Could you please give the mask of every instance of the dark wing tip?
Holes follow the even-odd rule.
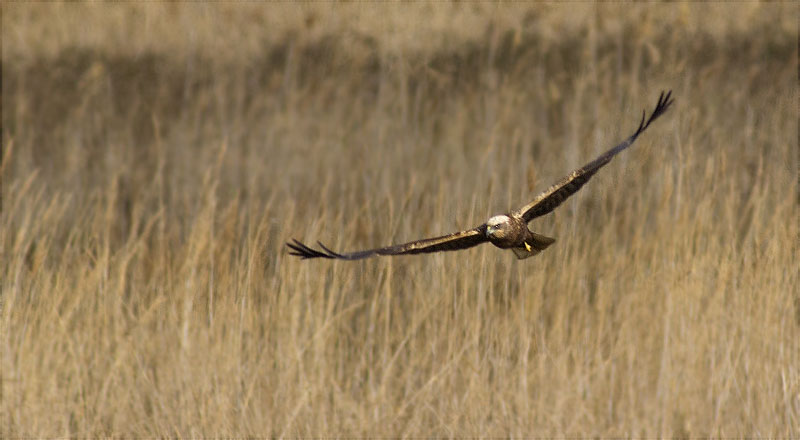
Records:
[[[636,134],[641,133],[641,132],[643,129],[645,122],[646,115],[646,111],[644,109],[643,112],[642,117],[640,123],[640,124],[637,129]]]
[[[668,110],[668,109],[674,101],[671,97],[672,97],[672,91],[670,90],[666,92],[662,91],[660,94],[656,107],[650,116],[645,123],[644,120],[644,115],[639,127],[634,135],[634,137],[639,135],[642,132],[656,119]]]
[[[286,245],[291,249],[289,255],[300,257],[301,259],[324,258],[332,259],[335,258],[341,258],[341,255],[331,251],[326,247],[321,245],[325,252],[316,250],[309,247],[295,239],[292,239],[293,243],[287,241]]]
[[[331,258],[336,258],[345,259],[345,257],[341,254],[333,251],[329,248],[319,241],[317,241],[318,246],[319,246],[326,252],[330,259]]]

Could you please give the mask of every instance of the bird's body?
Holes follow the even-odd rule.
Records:
[[[547,247],[555,241],[555,239],[538,234],[529,230],[527,223],[519,216],[508,214],[492,216],[487,222],[487,230],[486,234],[490,242],[499,248],[504,249],[511,249],[519,259],[527,258],[536,254]]]
[[[306,259],[319,258],[355,260],[377,255],[396,255],[426,253],[470,248],[488,241],[497,247],[503,249],[511,249],[519,259],[527,258],[540,252],[553,243],[555,239],[529,231],[528,223],[533,219],[551,212],[565,200],[580,189],[597,171],[609,162],[618,153],[631,146],[641,133],[657,118],[667,110],[672,102],[669,94],[662,93],[655,109],[645,124],[645,114],[636,132],[618,145],[610,149],[584,166],[574,171],[557,183],[537,196],[533,201],[513,212],[491,217],[486,223],[471,229],[433,238],[425,239],[403,244],[342,254],[335,252],[318,242],[321,250],[313,249],[296,240],[286,245],[291,249],[290,254]]]

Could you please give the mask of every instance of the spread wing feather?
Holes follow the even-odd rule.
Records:
[[[286,243],[291,250],[288,254],[300,257],[302,259],[321,258],[351,260],[363,259],[377,255],[396,255],[426,253],[466,249],[488,241],[486,234],[486,225],[484,224],[472,229],[438,237],[425,239],[391,246],[348,253],[336,253],[321,243],[317,242],[321,250],[313,249],[294,239],[292,243]]]
[[[631,146],[637,138],[650,124],[667,110],[672,103],[671,96],[671,91],[660,95],[656,108],[646,122],[644,112],[639,126],[635,133],[618,145],[605,152],[597,158],[581,168],[576,170],[539,195],[530,203],[513,213],[514,216],[521,217],[527,222],[535,218],[546,214],[552,211],[569,197],[580,189],[598,170],[611,161],[614,156],[623,150]]]

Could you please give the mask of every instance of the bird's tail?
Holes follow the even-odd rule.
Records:
[[[512,249],[518,259],[525,259],[537,254],[555,242],[554,238],[549,237],[532,232],[531,231],[529,237],[526,241],[526,246]]]

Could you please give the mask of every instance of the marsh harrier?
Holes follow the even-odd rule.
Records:
[[[673,102],[670,91],[661,93],[655,109],[647,120],[644,112],[638,129],[623,142],[607,151],[584,166],[574,171],[557,183],[537,196],[534,200],[516,211],[491,217],[487,222],[474,228],[438,237],[419,240],[402,244],[347,253],[338,253],[318,242],[320,250],[311,248],[296,240],[286,245],[291,249],[290,254],[304,259],[319,258],[355,260],[381,255],[398,255],[427,253],[465,249],[484,243],[489,242],[502,249],[511,249],[520,260],[535,255],[552,244],[556,239],[538,234],[529,230],[527,224],[533,219],[551,212],[584,185],[598,170],[611,161],[614,156],[632,145],[639,136],[649,127],[651,123],[665,112]]]

